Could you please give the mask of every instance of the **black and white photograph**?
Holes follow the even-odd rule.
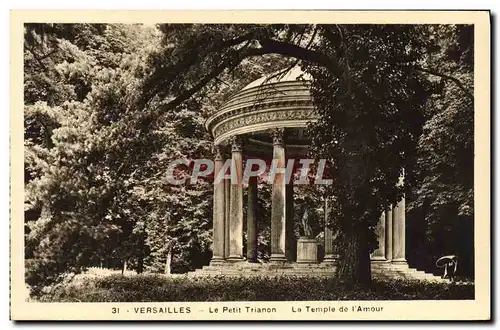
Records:
[[[332,18],[286,23],[276,15],[276,22],[215,20],[211,22],[158,20],[86,21],[73,12],[75,21],[18,19],[19,56],[19,107],[10,109],[21,125],[18,144],[11,144],[11,154],[20,152],[11,180],[21,179],[19,195],[12,194],[11,237],[16,243],[12,272],[14,319],[30,319],[29,310],[67,304],[78,311],[93,305],[98,312],[73,317],[77,319],[198,319],[325,320],[426,319],[422,311],[429,307],[428,318],[438,318],[435,306],[475,306],[443,310],[442,319],[490,319],[489,116],[489,12],[440,13],[443,23],[435,18],[419,23],[415,14],[403,22],[367,22],[366,15],[348,22]],[[34,313],[31,319],[61,319],[63,315]],[[385,13],[396,18],[403,13]]]

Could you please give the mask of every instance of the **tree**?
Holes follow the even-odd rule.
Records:
[[[26,96],[26,160],[28,174],[27,203],[30,210],[42,210],[41,215],[29,223],[27,233],[28,283],[39,285],[49,284],[60,279],[65,272],[79,272],[87,266],[106,258],[118,265],[134,259],[136,269],[141,269],[145,237],[143,220],[147,208],[131,186],[136,177],[152,171],[143,164],[164,145],[163,134],[151,126],[141,134],[135,129],[137,114],[134,107],[143,73],[146,56],[155,45],[155,31],[135,25],[39,25],[29,26],[26,32]],[[38,47],[48,54],[43,56],[36,53]],[[45,85],[36,82],[42,78],[49,82]],[[40,63],[39,71],[34,69],[33,62]],[[61,90],[66,91],[61,99],[57,98]],[[50,90],[54,86],[64,86],[54,91]]]
[[[173,268],[178,271],[190,270],[204,263],[209,257],[210,225],[208,195],[212,190],[208,183],[191,186],[174,187],[166,185],[165,174],[170,161],[177,158],[211,158],[211,148],[203,128],[203,118],[199,116],[201,106],[195,96],[172,111],[150,120],[143,115],[144,108],[136,107],[141,83],[146,71],[148,54],[157,50],[157,30],[136,25],[46,24],[27,25],[25,36],[25,102],[27,202],[26,251],[29,284],[43,285],[58,281],[65,272],[79,272],[92,264],[100,264],[103,259],[108,266],[117,267],[126,264],[136,270],[156,270],[166,257],[165,249],[174,252]],[[165,219],[171,219],[166,227]]]
[[[435,26],[432,31],[437,41],[437,46],[434,52],[427,55],[425,59],[425,67],[440,67],[440,74],[429,78],[437,88],[427,101],[425,116],[426,122],[418,142],[416,165],[416,183],[411,193],[412,201],[409,205],[411,224],[414,232],[420,232],[420,245],[411,247],[417,256],[416,261],[423,268],[434,269],[436,259],[443,255],[458,254],[460,261],[459,269],[463,274],[474,275],[474,225],[473,221],[474,209],[473,187],[474,169],[474,130],[473,75],[473,26]],[[458,83],[446,77],[458,78]]]
[[[212,187],[207,181],[195,185],[171,186],[166,183],[165,173],[170,162],[178,158],[212,158],[211,144],[203,127],[204,119],[200,114],[213,109],[212,103],[222,101],[217,96],[202,105],[199,100],[202,96],[194,96],[171,111],[155,117],[148,116],[148,109],[158,107],[153,101],[148,108],[139,105],[143,80],[147,71],[149,54],[157,52],[157,30],[136,25],[108,25],[64,24],[44,25],[34,24],[27,27],[25,38],[25,126],[26,130],[27,216],[26,236],[27,280],[31,285],[42,286],[61,280],[67,272],[77,273],[94,264],[104,264],[110,267],[128,267],[136,270],[163,271],[167,258],[172,260],[172,271],[183,272],[199,267],[209,260],[211,200]],[[242,64],[249,80],[262,73],[257,66]],[[200,92],[207,99],[216,94]],[[221,79],[234,79],[234,74]]]
[[[213,86],[222,73],[235,71],[243,59],[270,54],[277,54],[295,59],[313,78],[313,98],[320,117],[318,123],[311,126],[312,150],[316,156],[329,159],[333,165],[332,173],[335,183],[329,193],[335,196],[335,206],[332,215],[339,227],[346,245],[337,276],[353,283],[370,284],[369,252],[374,249],[373,228],[385,207],[398,201],[414,184],[415,163],[418,140],[424,123],[425,101],[432,91],[431,76],[441,77],[470,98],[470,93],[458,76],[441,72],[437,66],[425,61],[426,57],[437,50],[436,26],[398,25],[325,25],[321,26],[301,25],[238,26],[232,25],[192,25],[173,28],[183,29],[181,35],[186,41],[177,47],[164,47],[163,51],[177,59],[165,65],[157,55],[152,61],[153,69],[145,85],[150,94],[145,94],[145,103],[156,98],[163,99],[166,93],[177,96],[165,101],[157,112],[168,111],[207,86]],[[164,45],[169,45],[169,33],[165,32],[172,26],[164,26]],[[404,185],[397,185],[404,173]]]
[[[385,208],[399,200],[408,184],[397,184],[413,158],[423,122],[422,112],[427,94],[425,77],[415,67],[425,48],[423,32],[414,26],[388,26],[366,25],[348,27],[342,26],[326,31],[319,47],[336,57],[342,70],[340,74],[331,70],[327,67],[307,66],[314,78],[312,94],[321,119],[311,127],[313,154],[329,159],[331,165],[330,172],[333,183],[329,188],[329,193],[334,197],[330,221],[338,226],[340,243],[343,248],[338,273],[339,278],[358,284],[370,284],[370,253],[376,248],[373,230]]]

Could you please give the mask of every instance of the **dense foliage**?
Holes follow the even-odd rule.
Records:
[[[415,64],[422,55],[425,38],[416,26],[402,26],[362,25],[350,27],[341,26],[334,28],[322,27],[321,33],[325,36],[316,47],[335,60],[336,65],[322,66],[307,63],[306,68],[314,78],[312,94],[321,119],[311,125],[312,151],[315,156],[327,158],[331,164],[330,173],[333,183],[328,190],[329,195],[334,196],[329,220],[339,229],[339,244],[345,247],[339,271],[341,277],[350,278],[357,282],[370,282],[369,254],[376,248],[373,230],[385,208],[399,200],[407,183],[398,184],[409,164],[414,158],[416,145],[423,123],[422,114],[427,94],[425,77],[415,69]]]
[[[433,268],[436,259],[443,255],[454,254],[458,255],[460,262],[459,273],[474,276],[474,199],[473,195],[474,183],[474,117],[473,86],[474,82],[473,29],[469,26],[439,26],[432,29],[437,45],[435,51],[425,57],[425,67],[438,67],[441,76],[434,75],[428,78],[435,86],[432,94],[427,100],[424,116],[426,120],[418,144],[415,170],[416,184],[410,193],[409,214],[409,230],[415,243],[409,248],[410,259],[422,267]],[[458,80],[450,80],[445,77],[453,77]]]
[[[474,286],[470,284],[431,283],[413,280],[374,280],[371,290],[365,290],[360,287],[349,287],[331,278],[312,277],[302,278],[288,276],[271,278],[267,277],[231,277],[189,278],[184,276],[173,278],[157,275],[127,276],[116,275],[95,279],[83,279],[79,282],[59,288],[50,293],[34,298],[40,301],[63,302],[129,302],[198,301],[298,301],[319,300],[323,301],[336,300],[421,300],[474,299]]]
[[[117,25],[98,26],[90,25],[63,25],[37,26],[26,28],[25,72],[27,196],[27,233],[28,283],[33,284],[46,284],[54,281],[65,272],[79,272],[86,266],[102,264],[111,267],[121,267],[126,261],[130,267],[141,271],[144,267],[154,270],[162,270],[171,246],[181,272],[191,268],[190,259],[208,253],[210,223],[208,217],[211,207],[207,197],[212,192],[208,183],[191,186],[173,187],[167,186],[164,177],[169,162],[176,158],[211,157],[211,147],[202,127],[203,120],[198,116],[199,104],[194,100],[179,107],[178,111],[166,114],[155,121],[148,121],[135,106],[139,97],[148,57],[158,44],[159,38],[156,29],[139,26]],[[39,55],[44,52],[54,55]]]

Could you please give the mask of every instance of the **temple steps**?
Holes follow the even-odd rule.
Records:
[[[387,262],[372,262],[372,274],[374,277],[385,278],[395,278],[414,279],[427,281],[442,282],[448,282],[444,279],[431,273],[427,273],[423,271],[411,268],[405,263],[400,264]]]
[[[323,263],[315,264],[285,263],[282,264],[237,262],[235,263],[223,263],[205,266],[201,269],[188,273],[189,277],[218,276],[297,276],[333,276],[335,269],[334,265],[322,264]],[[426,281],[431,282],[448,282],[448,281],[432,274],[409,267],[406,263],[398,264],[387,262],[372,262],[371,270],[373,277],[384,279],[409,279]]]

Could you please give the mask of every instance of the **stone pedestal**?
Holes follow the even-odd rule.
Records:
[[[318,243],[317,243],[316,239],[312,239],[302,237],[297,240],[297,263],[318,263],[317,254],[317,247]]]

